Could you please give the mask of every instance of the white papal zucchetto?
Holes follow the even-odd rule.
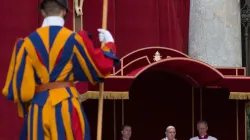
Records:
[[[169,126],[168,125],[167,130],[170,129],[175,129],[175,127],[173,126]]]

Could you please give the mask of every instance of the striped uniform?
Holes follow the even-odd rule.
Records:
[[[19,39],[15,45],[11,60],[3,93],[8,99],[13,101],[17,104],[19,117],[24,117],[26,122],[20,139],[37,140],[90,140],[90,134],[87,119],[83,109],[78,99],[78,91],[73,87],[53,89],[35,94],[35,86],[52,82],[65,81],[85,81],[93,84],[102,81],[102,79],[109,75],[114,65],[120,62],[115,56],[115,47],[114,43],[107,43],[102,49],[94,48],[92,42],[84,31],[82,31],[77,34],[64,27],[58,26],[48,26],[46,27],[39,28],[24,39]]]

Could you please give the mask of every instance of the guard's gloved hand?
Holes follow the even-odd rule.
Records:
[[[100,42],[104,42],[105,44],[109,42],[115,43],[114,42],[114,40],[111,34],[108,30],[100,29],[98,29],[99,34],[99,38]]]

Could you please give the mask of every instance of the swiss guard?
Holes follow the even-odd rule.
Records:
[[[120,61],[115,55],[116,49],[113,38],[109,31],[98,28],[100,41],[106,44],[101,48],[95,48],[87,33],[83,31],[76,33],[64,27],[65,19],[69,10],[67,0],[43,0],[40,6],[40,9],[44,19],[42,26],[24,38],[17,40],[14,47],[5,85],[3,91],[3,95],[17,104],[18,112],[19,116],[24,118],[24,124],[20,139],[25,140],[90,140],[90,132],[87,119],[82,106],[78,99],[78,92],[74,85],[74,81],[83,81],[93,83],[102,82],[104,78],[110,74],[113,68]]]

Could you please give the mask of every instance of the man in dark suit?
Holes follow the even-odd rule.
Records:
[[[132,132],[132,127],[129,125],[123,125],[121,130],[122,138],[119,140],[130,140],[130,139]]]

